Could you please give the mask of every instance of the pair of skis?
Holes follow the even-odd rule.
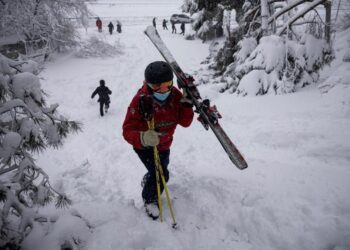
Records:
[[[221,117],[220,113],[217,110],[215,105],[213,106],[210,105],[210,101],[207,99],[202,100],[202,99],[192,77],[188,75],[183,72],[159,35],[157,31],[153,26],[149,26],[145,31],[145,35],[146,34],[169,65],[176,76],[178,80],[179,88],[185,89],[189,98],[190,98],[193,103],[195,107],[195,112],[199,113],[199,120],[202,124],[206,130],[211,129],[219,141],[226,152],[230,159],[237,168],[242,170],[248,167],[246,162],[242,155],[233,143],[221,126],[218,121]]]

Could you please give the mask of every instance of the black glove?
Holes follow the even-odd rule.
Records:
[[[153,97],[150,95],[143,95],[143,93],[140,97],[140,113],[142,116],[144,120],[149,121],[152,119],[153,113]]]

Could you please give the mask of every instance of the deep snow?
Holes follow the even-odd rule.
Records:
[[[49,150],[39,156],[38,163],[50,174],[52,182],[67,193],[74,202],[73,208],[78,210],[94,227],[93,233],[84,241],[83,250],[108,249],[317,249],[350,249],[350,100],[349,79],[342,79],[343,83],[332,87],[326,94],[313,86],[294,94],[276,96],[248,97],[237,97],[231,94],[219,94],[217,85],[200,85],[202,97],[209,97],[223,115],[222,125],[246,158],[250,167],[242,172],[234,167],[211,132],[206,130],[195,120],[190,128],[177,127],[171,153],[169,189],[174,202],[175,214],[180,229],[175,231],[171,227],[171,218],[168,210],[165,206],[165,223],[151,221],[143,212],[140,181],[146,171],[131,147],[123,140],[121,127],[128,104],[142,83],[144,69],[148,63],[162,58],[142,31],[151,23],[147,13],[147,18],[125,24],[122,34],[98,34],[93,24],[87,32],[81,31],[84,39],[95,35],[111,44],[120,43],[123,53],[110,58],[76,58],[73,54],[61,55],[49,62],[41,75],[45,79],[41,82],[44,90],[50,94],[48,102],[61,104],[58,110],[72,119],[83,122],[83,132],[69,137],[60,150]],[[204,65],[200,64],[208,54],[208,44],[198,40],[188,41],[181,36],[161,29],[158,19],[158,30],[181,67],[191,74]],[[98,102],[89,98],[101,79],[105,79],[107,85],[112,91],[110,112],[102,119],[98,114]],[[153,8],[152,16],[167,16],[180,10],[166,8],[168,12],[164,13],[164,3],[151,1]],[[123,13],[112,5],[100,5],[95,10],[99,16]],[[128,7],[140,14],[145,7],[145,1],[129,1]],[[343,63],[339,76],[350,69],[349,64]],[[181,1],[177,1],[167,6],[178,7]],[[341,39],[342,47],[347,37]],[[40,246],[45,249],[44,243]]]

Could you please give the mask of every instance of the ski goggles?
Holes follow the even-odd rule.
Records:
[[[173,81],[172,80],[158,84],[154,84],[148,83],[146,84],[155,92],[159,93],[163,93],[167,92],[171,89],[173,85]]]

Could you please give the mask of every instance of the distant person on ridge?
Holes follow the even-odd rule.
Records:
[[[162,22],[163,28],[164,31],[165,29],[168,30],[167,25],[167,20],[163,19],[163,24]]]
[[[118,33],[122,33],[122,26],[120,21],[117,21],[117,31]]]
[[[123,136],[126,141],[132,145],[134,150],[148,171],[144,176],[142,182],[143,189],[142,196],[146,212],[152,219],[157,219],[159,215],[156,181],[156,173],[153,147],[157,147],[159,154],[161,166],[163,170],[165,182],[169,179],[168,163],[169,164],[170,147],[173,140],[173,135],[177,126],[189,127],[192,122],[194,114],[193,109],[193,103],[186,97],[186,93],[182,94],[173,84],[173,73],[168,63],[161,61],[156,61],[149,64],[145,70],[145,79],[142,86],[132,100],[128,108],[123,125]],[[148,126],[149,119],[154,119],[155,130],[151,130]],[[162,193],[164,187],[161,183],[160,188]]]
[[[96,94],[100,95],[99,96],[98,102],[100,103],[100,115],[103,116],[104,116],[104,109],[107,114],[110,102],[110,98],[109,96],[112,92],[109,88],[105,86],[105,82],[104,80],[100,80],[100,86],[96,88],[96,90],[92,93],[91,98],[93,99]]]
[[[114,28],[114,26],[111,21],[108,25],[110,35],[112,35]]]
[[[98,32],[102,32],[102,22],[100,18],[98,17],[96,21],[96,25],[98,29]]]
[[[181,31],[180,36],[181,34],[184,35],[185,33],[185,24],[186,23],[182,22],[180,27]]]
[[[172,30],[172,34],[175,33],[176,35],[177,32],[175,24],[175,22],[171,20]]]
[[[154,28],[156,28],[156,17],[154,17],[152,21]]]

